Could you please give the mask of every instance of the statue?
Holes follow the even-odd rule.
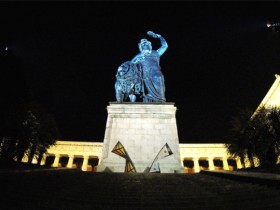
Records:
[[[131,102],[136,102],[136,95],[143,99],[143,102],[166,102],[165,93],[165,88],[164,77],[161,71],[160,62],[160,56],[165,52],[168,47],[167,43],[163,37],[159,34],[149,31],[146,33],[151,37],[160,39],[161,44],[160,48],[156,50],[152,50],[152,46],[151,42],[146,39],[142,39],[138,45],[140,52],[130,61],[125,62],[119,67],[116,75],[117,79],[115,86],[116,94],[116,98],[118,102],[122,102],[128,99],[128,95]]]

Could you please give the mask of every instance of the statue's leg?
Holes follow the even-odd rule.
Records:
[[[116,98],[117,102],[121,102],[121,98],[119,93],[116,91]]]
[[[117,102],[122,102],[123,100],[123,96],[121,83],[118,81],[116,81],[115,86],[115,90],[116,96],[115,94]]]
[[[136,100],[136,96],[134,94],[130,94],[129,97],[131,102],[135,102]]]
[[[121,90],[116,90],[116,96],[117,102],[123,102],[124,100],[124,95]]]
[[[122,92],[121,95],[121,102],[122,102],[126,101],[127,97],[127,95],[126,94]]]

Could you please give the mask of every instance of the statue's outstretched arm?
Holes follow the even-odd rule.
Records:
[[[154,38],[159,38],[161,43],[161,47],[156,51],[158,52],[160,56],[167,50],[168,46],[168,45],[165,39],[159,34],[157,34],[151,31],[148,31],[147,33],[148,35],[153,37]]]

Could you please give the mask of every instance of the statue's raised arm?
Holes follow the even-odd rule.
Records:
[[[156,51],[158,52],[160,56],[167,50],[168,46],[168,45],[165,39],[159,34],[157,34],[151,31],[148,31],[147,34],[152,37],[155,38],[159,38],[161,43],[161,47]]]

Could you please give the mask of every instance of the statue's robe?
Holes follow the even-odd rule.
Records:
[[[140,60],[139,64],[140,64],[146,91],[144,98],[145,102],[164,102],[166,101],[165,94],[165,86],[164,77],[161,71],[161,68],[159,64],[160,60],[160,56],[157,51],[153,50],[150,55],[145,55],[143,59]]]

